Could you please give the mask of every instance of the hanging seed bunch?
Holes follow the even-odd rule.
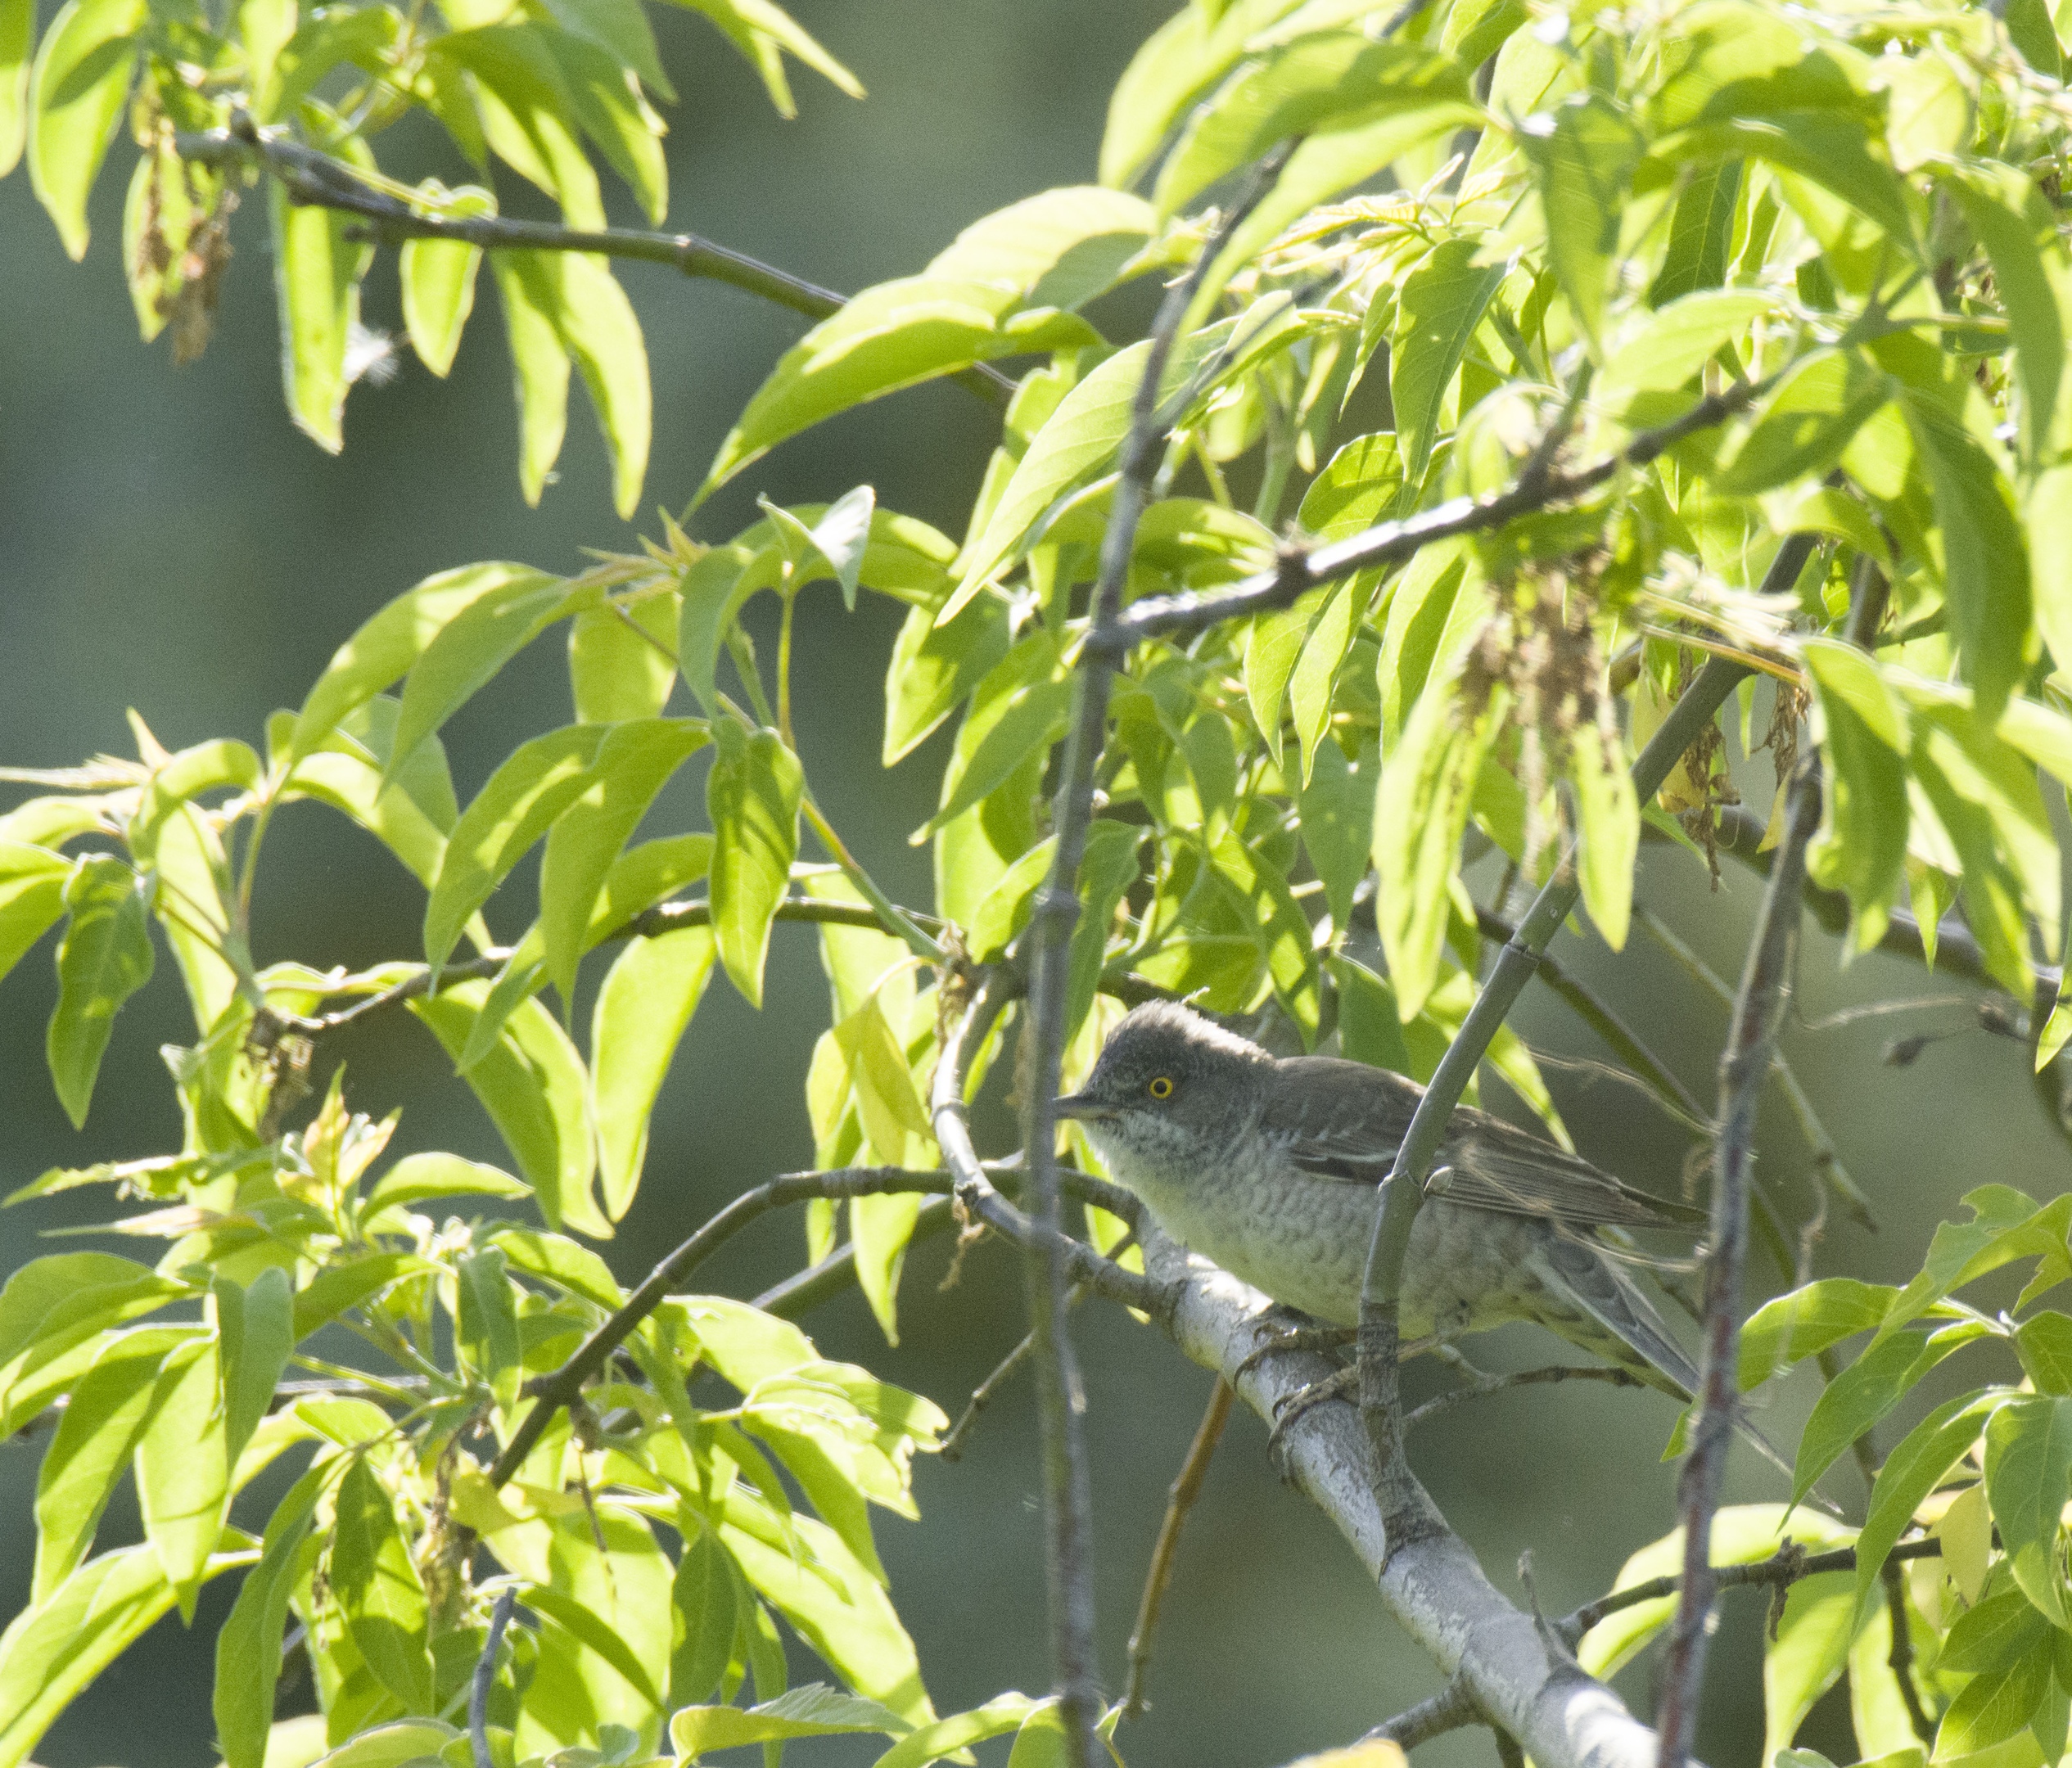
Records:
[[[1492,609],[1470,652],[1460,687],[1464,708],[1474,718],[1487,710],[1499,685],[1507,690],[1520,745],[1519,777],[1526,802],[1524,871],[1533,877],[1551,834],[1559,834],[1564,815],[1557,801],[1556,823],[1551,830],[1545,814],[1551,786],[1567,773],[1578,742],[1601,744],[1604,765],[1619,764],[1614,699],[1606,690],[1606,664],[1595,619],[1600,603],[1600,557],[1587,552],[1556,563],[1536,565],[1489,587]]]

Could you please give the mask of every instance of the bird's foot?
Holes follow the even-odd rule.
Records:
[[[1317,1406],[1335,1399],[1357,1405],[1359,1373],[1357,1367],[1349,1367],[1305,1386],[1283,1397],[1275,1405],[1275,1418],[1270,1432],[1267,1449],[1270,1459],[1275,1458],[1288,1432],[1299,1419]]]
[[[1311,1324],[1271,1326],[1268,1336],[1243,1360],[1230,1378],[1235,1385],[1270,1355],[1295,1351],[1322,1351],[1350,1347],[1357,1342],[1357,1333],[1356,1328]]]

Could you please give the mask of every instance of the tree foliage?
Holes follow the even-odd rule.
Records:
[[[1023,960],[1052,856],[1055,763],[1089,645],[1113,643],[1089,607],[1148,364],[1161,360],[1151,498],[1132,536],[1063,1032],[1081,1069],[1120,1008],[1152,992],[1270,1017],[1293,1044],[1429,1076],[1474,1000],[1498,913],[1477,909],[1463,857],[1501,850],[1510,881],[1541,882],[1575,842],[1582,900],[1614,949],[1632,932],[1637,850],[1646,837],[1711,849],[1761,715],[1781,786],[1803,743],[1825,792],[1812,873],[1844,902],[1853,948],[1881,943],[2049,1005],[2063,920],[2058,847],[2045,799],[2072,782],[2072,286],[2061,181],[2065,8],[1862,3],[1812,15],[1770,0],[1690,0],[1586,17],[1519,0],[1192,0],[1145,44],[1116,88],[1099,182],[979,218],[912,274],[838,303],[700,242],[606,227],[600,167],[659,225],[667,210],[660,107],[675,98],[638,0],[446,0],[437,8],[70,0],[40,30],[28,0],[0,0],[0,169],[25,151],[61,244],[78,257],[89,198],[125,120],[134,155],[123,256],[145,339],[205,345],[242,197],[263,201],[271,230],[287,408],[320,445],[341,446],[342,407],[366,350],[359,290],[370,274],[400,276],[409,341],[444,374],[486,260],[502,306],[519,415],[519,476],[536,500],[557,457],[579,370],[612,457],[621,514],[637,507],[649,439],[645,349],[613,256],[724,274],[815,317],[769,370],[699,485],[638,552],[574,576],[477,562],[427,580],[348,636],[298,709],[175,754],[140,721],[135,757],[9,776],[35,792],[0,817],[0,972],[56,932],[48,1060],[62,1105],[84,1123],[114,1017],[168,954],[192,1008],[193,1042],[167,1054],[184,1131],[178,1148],[52,1173],[15,1200],[107,1184],[137,1206],[112,1231],[165,1245],[156,1261],[61,1252],[25,1265],[0,1294],[0,1434],[42,1421],[34,1592],[0,1639],[0,1764],[22,1761],[62,1707],[157,1617],[240,1576],[219,1644],[214,1712],[228,1768],[273,1761],[275,1682],[291,1629],[337,1767],[470,1757],[470,1688],[482,1665],[495,1759],[619,1762],[874,1731],[901,1768],[1010,1732],[1022,1766],[1063,1759],[1054,1703],[1004,1695],[942,1719],[873,1544],[870,1510],[912,1513],[911,1458],[939,1443],[944,1418],[770,1312],[666,1283],[571,1405],[539,1385],[637,1306],[590,1243],[609,1239],[641,1181],[647,1124],[715,970],[758,1004],[773,926],[814,923],[831,999],[806,1104],[820,1170],[910,1172],[828,1186],[808,1219],[808,1258],[851,1271],[890,1338],[903,1258],[945,1153],[928,1102],[945,1030],[976,976]],[[1768,1654],[1767,1761],[1845,1672],[1860,1756],[2055,1762],[2065,1752],[2072,1673],[2061,1516],[2072,1477],[2072,1318],[2036,1305],[2072,1273],[2067,1203],[2000,1185],[1965,1199],[1903,1288],[1833,1274],[1790,1288],[1749,1321],[1740,1362],[1749,1388],[1811,1356],[1833,1374],[1797,1450],[1797,1499],[1854,1445],[1878,1470],[1860,1528],[1772,1507],[1723,1514],[1718,1561],[1763,1558],[1782,1532],[1856,1551],[1785,1599]],[[795,752],[791,634],[798,598],[886,597],[904,611],[884,684],[884,761],[954,724],[933,816],[934,901],[892,903],[842,842]],[[869,486],[704,535],[699,503],[828,417],[940,377],[1003,401],[1000,435],[960,535],[881,506]],[[282,806],[318,801],[381,842],[425,892],[422,950],[359,973],[275,961],[250,947],[262,846]],[[372,1014],[421,1020],[508,1149],[503,1168],[442,1152],[387,1160],[395,1119],[308,1071],[341,1024]],[[441,728],[542,639],[567,644],[573,716],[518,746],[464,807]],[[847,92],[854,76],[765,0],[696,0],[789,113],[788,56]],[[1628,769],[1708,656],[1751,672],[1667,785],[1641,802]],[[1948,1355],[1999,1340],[1998,1379],[1905,1415],[1881,1461],[1866,1439]],[[1110,291],[1189,272],[1169,355],[1112,333]],[[378,169],[381,138],[422,110],[466,182],[400,183]],[[1582,1662],[1608,1674],[1667,1618],[1662,1602],[1623,1608],[1589,1632]],[[1514,1035],[1488,1053],[1550,1134],[1566,1135],[1531,1054]],[[661,828],[650,815],[672,777],[704,768],[708,828]],[[146,1540],[97,1552],[111,1493],[133,1476]],[[1971,1306],[1960,1291],[2013,1263],[2029,1274],[2011,1312]],[[825,1662],[839,1689],[786,1687],[783,1630]],[[560,224],[506,221],[503,173],[538,187]],[[776,598],[782,636],[759,657],[741,623],[759,596]],[[238,1496],[277,1461],[295,1473],[269,1515]],[[2039,1068],[2072,1037],[2072,1006],[2034,1035]],[[974,1090],[1016,1019],[964,1054]],[[1677,1563],[1673,1542],[1644,1547],[1624,1582]],[[1880,1572],[1902,1540],[1933,1530],[1895,1583]],[[585,967],[603,972],[587,1026],[572,1007]],[[523,1605],[490,1651],[491,1610],[506,1591]],[[543,849],[535,904],[506,881]],[[1122,1231],[1090,1208],[1086,1231],[1113,1250]]]

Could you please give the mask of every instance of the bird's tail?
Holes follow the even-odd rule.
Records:
[[[1687,1405],[1695,1397],[1700,1373],[1639,1287],[1612,1261],[1584,1242],[1555,1234],[1547,1236],[1534,1258],[1541,1283],[1555,1304],[1542,1324],[1594,1356],[1625,1369],[1641,1381]],[[1736,1427],[1752,1447],[1790,1479],[1793,1466],[1759,1431],[1737,1413]]]

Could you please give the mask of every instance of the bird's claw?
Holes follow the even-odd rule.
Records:
[[[1345,1348],[1357,1342],[1357,1328],[1314,1324],[1271,1327],[1268,1336],[1242,1360],[1230,1378],[1235,1385],[1270,1355],[1295,1351],[1320,1351]]]
[[[1281,1397],[1275,1402],[1275,1421],[1270,1431],[1267,1449],[1270,1458],[1274,1456],[1290,1429],[1302,1418],[1319,1405],[1335,1399],[1357,1405],[1359,1371],[1357,1367],[1343,1369]]]

